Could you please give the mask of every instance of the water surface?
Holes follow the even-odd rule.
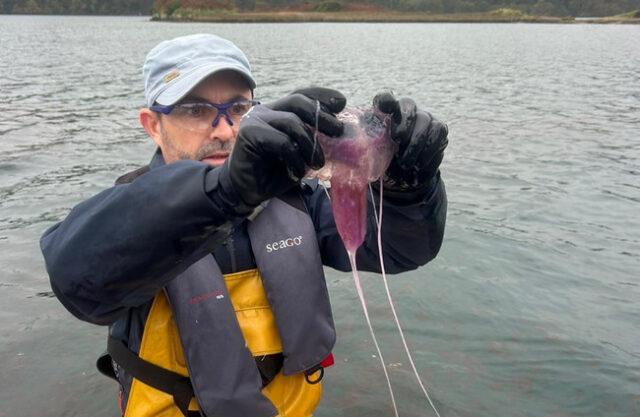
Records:
[[[137,123],[137,110],[143,103],[141,66],[147,51],[162,39],[198,32],[213,32],[236,42],[250,57],[259,85],[256,96],[266,102],[298,87],[314,84],[342,89],[352,104],[366,104],[381,87],[391,87],[400,95],[409,96],[450,124],[451,142],[442,169],[449,195],[449,213],[445,243],[437,260],[416,271],[393,277],[391,284],[415,359],[443,416],[621,416],[640,415],[640,94],[640,27],[629,25],[423,24],[191,24],[151,23],[145,18],[0,16],[0,287],[0,416],[117,416],[114,384],[94,371],[94,358],[105,349],[106,329],[74,320],[51,294],[37,240],[45,229],[64,217],[72,206],[110,185],[122,173],[146,163],[154,148]],[[383,377],[349,275],[327,270],[339,338],[318,417],[392,415]],[[432,416],[413,381],[377,276],[363,274],[366,296],[397,393],[402,416]]]

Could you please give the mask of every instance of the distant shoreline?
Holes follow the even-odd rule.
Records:
[[[521,15],[517,16],[486,13],[444,14],[439,15],[424,13],[380,12],[281,12],[241,12],[210,10],[187,10],[182,14],[168,16],[156,15],[152,16],[151,21],[176,22],[240,23],[305,23],[310,22],[343,23],[532,23],[555,24],[640,24],[640,18],[615,17],[591,18],[587,19],[568,17],[564,18],[558,17]]]
[[[497,14],[487,13],[443,14],[409,13],[386,11],[376,12],[293,12],[289,11],[271,12],[240,12],[224,10],[186,10],[186,15],[178,14],[170,16],[163,15],[127,14],[30,14],[24,13],[0,14],[0,16],[49,16],[100,17],[149,17],[150,21],[158,22],[199,23],[516,23],[551,24],[640,24],[640,18],[632,18],[623,16],[597,17],[584,18],[522,15],[518,16],[506,16]]]

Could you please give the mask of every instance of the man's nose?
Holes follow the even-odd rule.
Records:
[[[223,114],[217,121],[217,122],[211,131],[211,138],[223,141],[232,140],[235,136],[236,127],[237,129],[236,123],[233,123],[233,127]]]

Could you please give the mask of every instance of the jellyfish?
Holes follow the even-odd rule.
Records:
[[[416,368],[397,315],[387,281],[382,252],[381,230],[383,210],[383,189],[382,178],[397,149],[397,145],[390,137],[390,116],[370,107],[351,107],[338,114],[337,118],[344,123],[344,133],[338,138],[328,137],[319,132],[316,124],[314,147],[320,145],[324,154],[326,163],[322,169],[308,173],[308,177],[317,178],[322,182],[330,182],[329,196],[337,229],[346,249],[351,266],[354,282],[370,333],[384,372],[395,416],[398,417],[397,405],[383,356],[371,323],[356,263],[356,251],[364,241],[367,223],[367,189],[371,192],[377,232],[380,267],[388,301],[406,353],[415,376],[422,391],[436,415],[440,416],[427,391]],[[380,180],[379,195],[379,208],[376,209],[370,184]]]

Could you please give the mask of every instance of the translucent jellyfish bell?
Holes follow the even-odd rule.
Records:
[[[348,252],[354,252],[362,244],[366,231],[366,221],[367,187],[369,183],[380,178],[388,167],[397,146],[389,137],[389,116],[378,112],[370,108],[347,108],[337,116],[345,125],[343,135],[337,138],[329,137],[318,132],[317,139],[324,153],[326,162],[325,167],[311,175],[331,183],[331,203],[338,231]]]

